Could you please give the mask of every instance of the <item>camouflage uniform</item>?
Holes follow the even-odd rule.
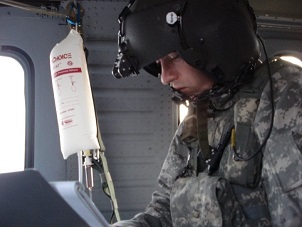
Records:
[[[208,117],[208,139],[211,146],[216,147],[225,133],[234,125],[236,132],[236,153],[242,157],[249,157],[254,154],[268,134],[269,138],[261,151],[248,161],[241,161],[236,158],[230,144],[225,148],[217,171],[211,176],[206,173],[206,163],[204,159],[196,158],[200,151],[198,141],[191,126],[195,124],[196,116],[192,114],[180,125],[171,143],[169,150],[158,179],[161,190],[154,192],[151,202],[143,213],[136,215],[132,220],[117,222],[114,226],[213,226],[301,226],[302,222],[302,86],[302,73],[299,68],[291,66],[284,66],[273,74],[273,84],[275,113],[272,130],[269,134],[272,111],[269,82],[260,92],[261,98],[253,97],[246,86],[233,96],[221,97],[217,100],[211,100],[216,109],[226,109],[221,111],[216,111]],[[198,173],[197,166],[204,171]]]

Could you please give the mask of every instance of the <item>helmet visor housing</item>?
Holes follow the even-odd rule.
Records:
[[[113,74],[118,78],[139,74],[139,70],[143,69],[156,75],[159,71],[154,62],[164,56],[175,51],[188,63],[194,67],[204,72],[214,80],[220,83],[226,83],[234,81],[238,76],[245,65],[253,59],[258,60],[260,50],[255,29],[255,21],[249,6],[242,0],[134,0],[131,4],[127,6],[120,16],[119,48],[117,60],[114,65]]]
[[[138,74],[140,69],[153,63],[163,56],[179,49],[179,38],[177,26],[172,26],[166,22],[166,17],[169,12],[175,12],[175,5],[177,5],[177,11],[183,10],[184,2],[175,3],[175,1],[172,1],[155,5],[141,9],[140,5],[141,1],[137,1],[132,8],[134,8],[134,12],[129,12],[131,8],[122,12],[119,18],[120,25],[119,38],[119,51],[117,59],[115,63],[114,70],[118,75],[114,75],[118,78],[125,77],[135,74]],[[124,64],[127,60],[128,64]]]

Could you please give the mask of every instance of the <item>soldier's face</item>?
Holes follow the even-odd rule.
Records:
[[[203,73],[199,70],[193,67],[184,61],[176,52],[173,52],[156,61],[161,64],[161,82],[166,85],[169,85],[175,89],[190,97],[197,95],[205,91],[210,89],[213,85],[213,81]]]

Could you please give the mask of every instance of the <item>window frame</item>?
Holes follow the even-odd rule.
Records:
[[[34,168],[34,131],[35,109],[35,82],[34,65],[32,60],[28,54],[23,50],[17,47],[8,45],[0,46],[0,55],[6,57],[10,57],[16,60],[22,67],[24,71],[24,89],[25,95],[24,93],[25,99],[25,135],[25,158],[24,169]]]

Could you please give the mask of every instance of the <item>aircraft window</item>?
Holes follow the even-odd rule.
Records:
[[[1,144],[0,153],[1,157],[0,173],[24,170],[25,156],[25,95],[24,97],[25,91],[24,70],[20,63],[12,57],[0,56],[0,67],[1,71],[0,76],[0,100],[1,106],[0,117],[1,133],[0,137]]]
[[[293,56],[281,56],[280,58],[286,61],[288,61],[294,64],[298,65],[302,67],[302,61],[300,59]]]
[[[178,110],[179,108],[179,123],[181,123],[186,116],[188,112],[188,109],[186,105],[182,104],[180,104]]]

